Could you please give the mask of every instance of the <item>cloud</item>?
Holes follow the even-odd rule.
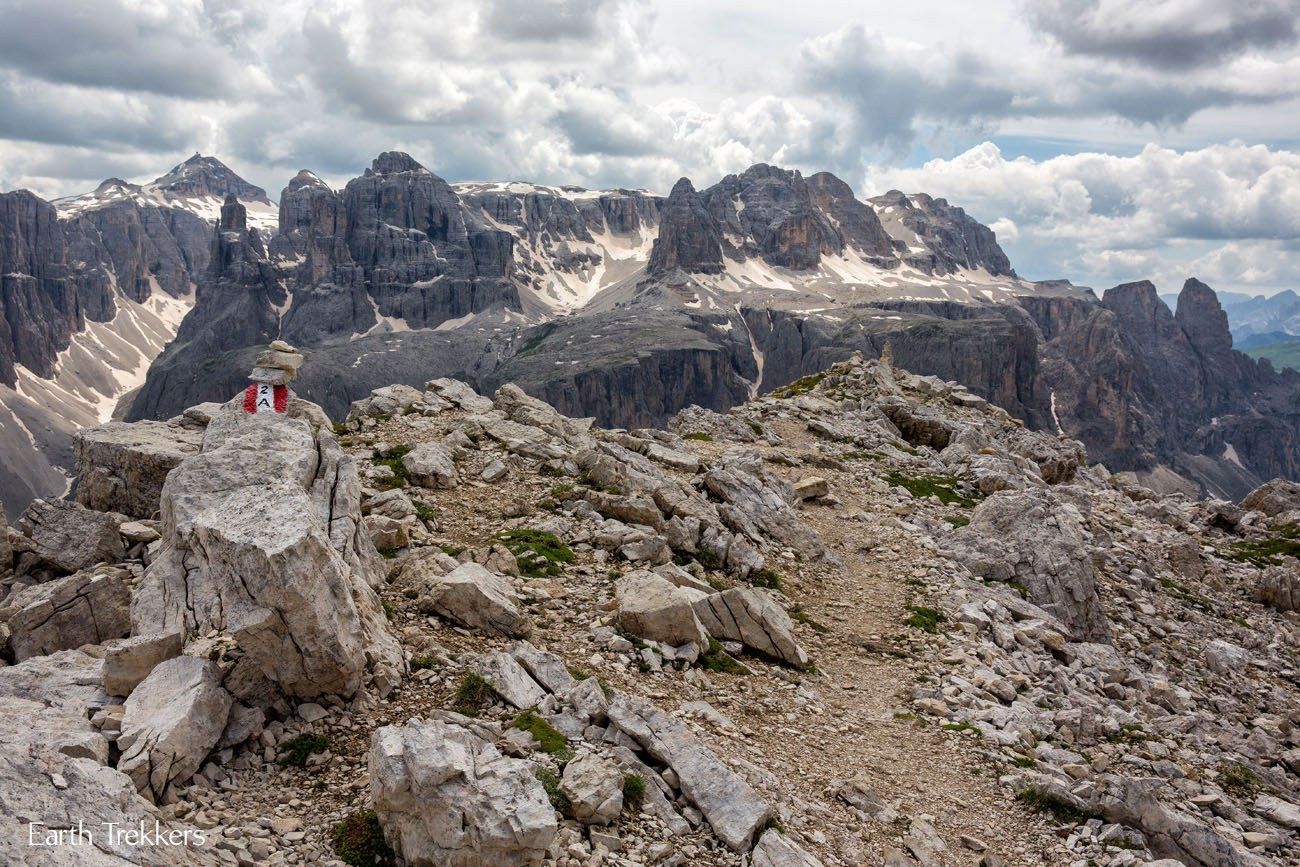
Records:
[[[1179,71],[1218,65],[1221,61],[1249,52],[1295,45],[1300,34],[1297,30],[1300,3],[1295,0],[1244,0],[1226,3],[1221,0],[1034,0],[1025,4],[1030,23],[1072,54],[1115,59],[1160,69]]]
[[[1131,156],[1081,152],[1037,161],[1024,156],[1008,160],[994,143],[986,142],[950,159],[937,159],[912,169],[880,167],[867,170],[863,185],[870,194],[891,188],[926,192],[958,202],[983,223],[1015,229],[1000,235],[1020,270],[1039,276],[1073,275],[1086,280],[1143,278],[1171,263],[1180,267],[1195,267],[1233,284],[1277,287],[1300,276],[1294,269],[1300,249],[1300,153],[1234,143],[1179,152],[1152,145]],[[1278,267],[1245,266],[1246,252],[1278,261]]]
[[[102,89],[215,99],[235,87],[248,87],[251,81],[228,45],[215,38],[212,21],[207,17],[203,4],[191,0],[5,0],[3,12],[4,27],[0,29],[0,65],[50,82]]]

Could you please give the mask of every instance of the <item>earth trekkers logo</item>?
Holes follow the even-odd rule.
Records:
[[[124,847],[135,848],[154,846],[204,846],[207,841],[205,832],[200,829],[166,829],[155,819],[151,825],[143,819],[134,824],[118,822],[105,822],[88,824],[79,820],[74,826],[53,827],[41,822],[28,822],[28,847],[43,847],[97,846],[108,849]]]

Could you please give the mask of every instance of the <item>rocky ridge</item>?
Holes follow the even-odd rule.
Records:
[[[394,847],[410,864],[985,864],[1265,864],[1296,860],[1294,637],[1300,488],[1279,479],[1237,504],[1158,495],[1088,465],[1079,442],[1035,432],[963,386],[899,369],[886,359],[852,358],[723,414],[691,407],[664,429],[610,430],[567,416],[509,384],[487,399],[454,379],[378,389],[335,426],[304,400],[283,416],[244,415],[237,402],[196,408],[170,425],[202,429],[201,443],[163,476],[119,471],[156,458],[155,440],[92,433],[83,472],[118,484],[94,486],[102,508],[133,509],[157,495],[161,521],[66,504],[21,518],[0,618],[14,664],[0,668],[0,695],[50,736],[41,749],[78,771],[0,777],[51,809],[87,795],[88,774],[119,791],[113,808],[210,835],[191,855],[229,863],[331,863],[363,844]],[[96,607],[130,613],[130,635],[67,604],[55,630],[26,613],[67,582],[117,581],[127,596]],[[120,538],[73,561],[62,557],[64,527],[110,524]],[[19,732],[0,732],[18,762],[34,750]]]

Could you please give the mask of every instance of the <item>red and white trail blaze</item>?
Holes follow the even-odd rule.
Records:
[[[286,412],[288,395],[288,387],[284,385],[272,385],[260,383],[254,383],[247,388],[244,393],[244,411],[249,414],[264,413],[273,413],[282,414]]]

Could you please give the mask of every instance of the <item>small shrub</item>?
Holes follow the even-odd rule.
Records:
[[[641,775],[634,773],[627,773],[623,775],[622,792],[625,807],[635,810],[639,809],[644,800],[647,785],[646,781]]]
[[[434,657],[430,655],[424,655],[412,658],[410,662],[410,668],[412,672],[417,671],[437,668],[439,664],[438,660]]]
[[[1263,786],[1263,781],[1255,774],[1246,768],[1238,764],[1230,762],[1222,762],[1218,769],[1220,777],[1220,785],[1225,791],[1240,797],[1253,797]]]
[[[750,673],[748,669],[728,654],[716,639],[710,637],[708,649],[700,658],[701,666],[708,670],[721,673],[736,675],[746,675]]]
[[[930,607],[913,605],[908,607],[910,614],[904,621],[905,625],[936,635],[940,630],[940,625],[947,620],[943,613]]]
[[[446,555],[453,557],[457,557],[466,550],[464,546],[449,544],[441,544],[438,546]]]
[[[562,764],[572,757],[572,752],[568,747],[566,738],[537,713],[532,710],[525,710],[517,716],[511,724],[512,727],[529,733],[538,744],[541,751],[555,756]]]
[[[789,612],[791,618],[796,621],[808,626],[815,631],[821,633],[825,633],[829,631],[828,627],[813,619],[801,606],[797,604]]]
[[[433,509],[424,503],[416,502],[414,505],[416,515],[419,520],[428,523],[436,523],[437,515]]]
[[[712,435],[704,432],[693,432],[684,435],[682,439],[690,441],[699,441],[710,442],[714,439]]]
[[[1074,806],[1055,799],[1046,791],[1033,787],[1027,787],[1016,796],[1017,800],[1035,810],[1051,815],[1061,822],[1075,824],[1085,821],[1088,817]]]
[[[370,810],[363,810],[350,815],[337,824],[331,833],[331,842],[334,852],[340,860],[352,867],[394,867],[395,855],[384,839],[376,814]]]
[[[496,693],[485,679],[476,673],[471,672],[463,675],[458,682],[454,697],[454,710],[467,716],[477,716],[478,712],[490,706],[496,699]]]
[[[381,604],[386,618],[391,621],[395,619],[397,612],[395,605],[387,599],[381,599]]]
[[[344,422],[333,422],[332,427],[333,433],[338,436],[342,436],[348,432],[348,428]]]
[[[396,558],[398,555],[397,549],[389,547],[380,547],[376,549],[380,555],[385,559],[391,560]]]
[[[943,519],[955,529],[969,525],[970,521],[970,518],[965,516],[948,516]]]
[[[774,570],[768,567],[764,567],[750,572],[748,576],[748,581],[752,586],[769,589],[779,590],[782,585],[782,579],[780,574]]]
[[[305,733],[296,736],[286,743],[284,753],[278,761],[281,766],[305,767],[308,760],[311,755],[323,752],[328,748],[328,739],[323,735],[311,733]]]
[[[573,562],[575,557],[571,549],[552,533],[529,528],[505,531],[497,537],[515,556],[522,574],[528,577],[538,578],[558,576],[562,570],[562,565]]]
[[[760,436],[764,436],[764,427],[759,423],[749,419],[746,423],[754,434]]]

